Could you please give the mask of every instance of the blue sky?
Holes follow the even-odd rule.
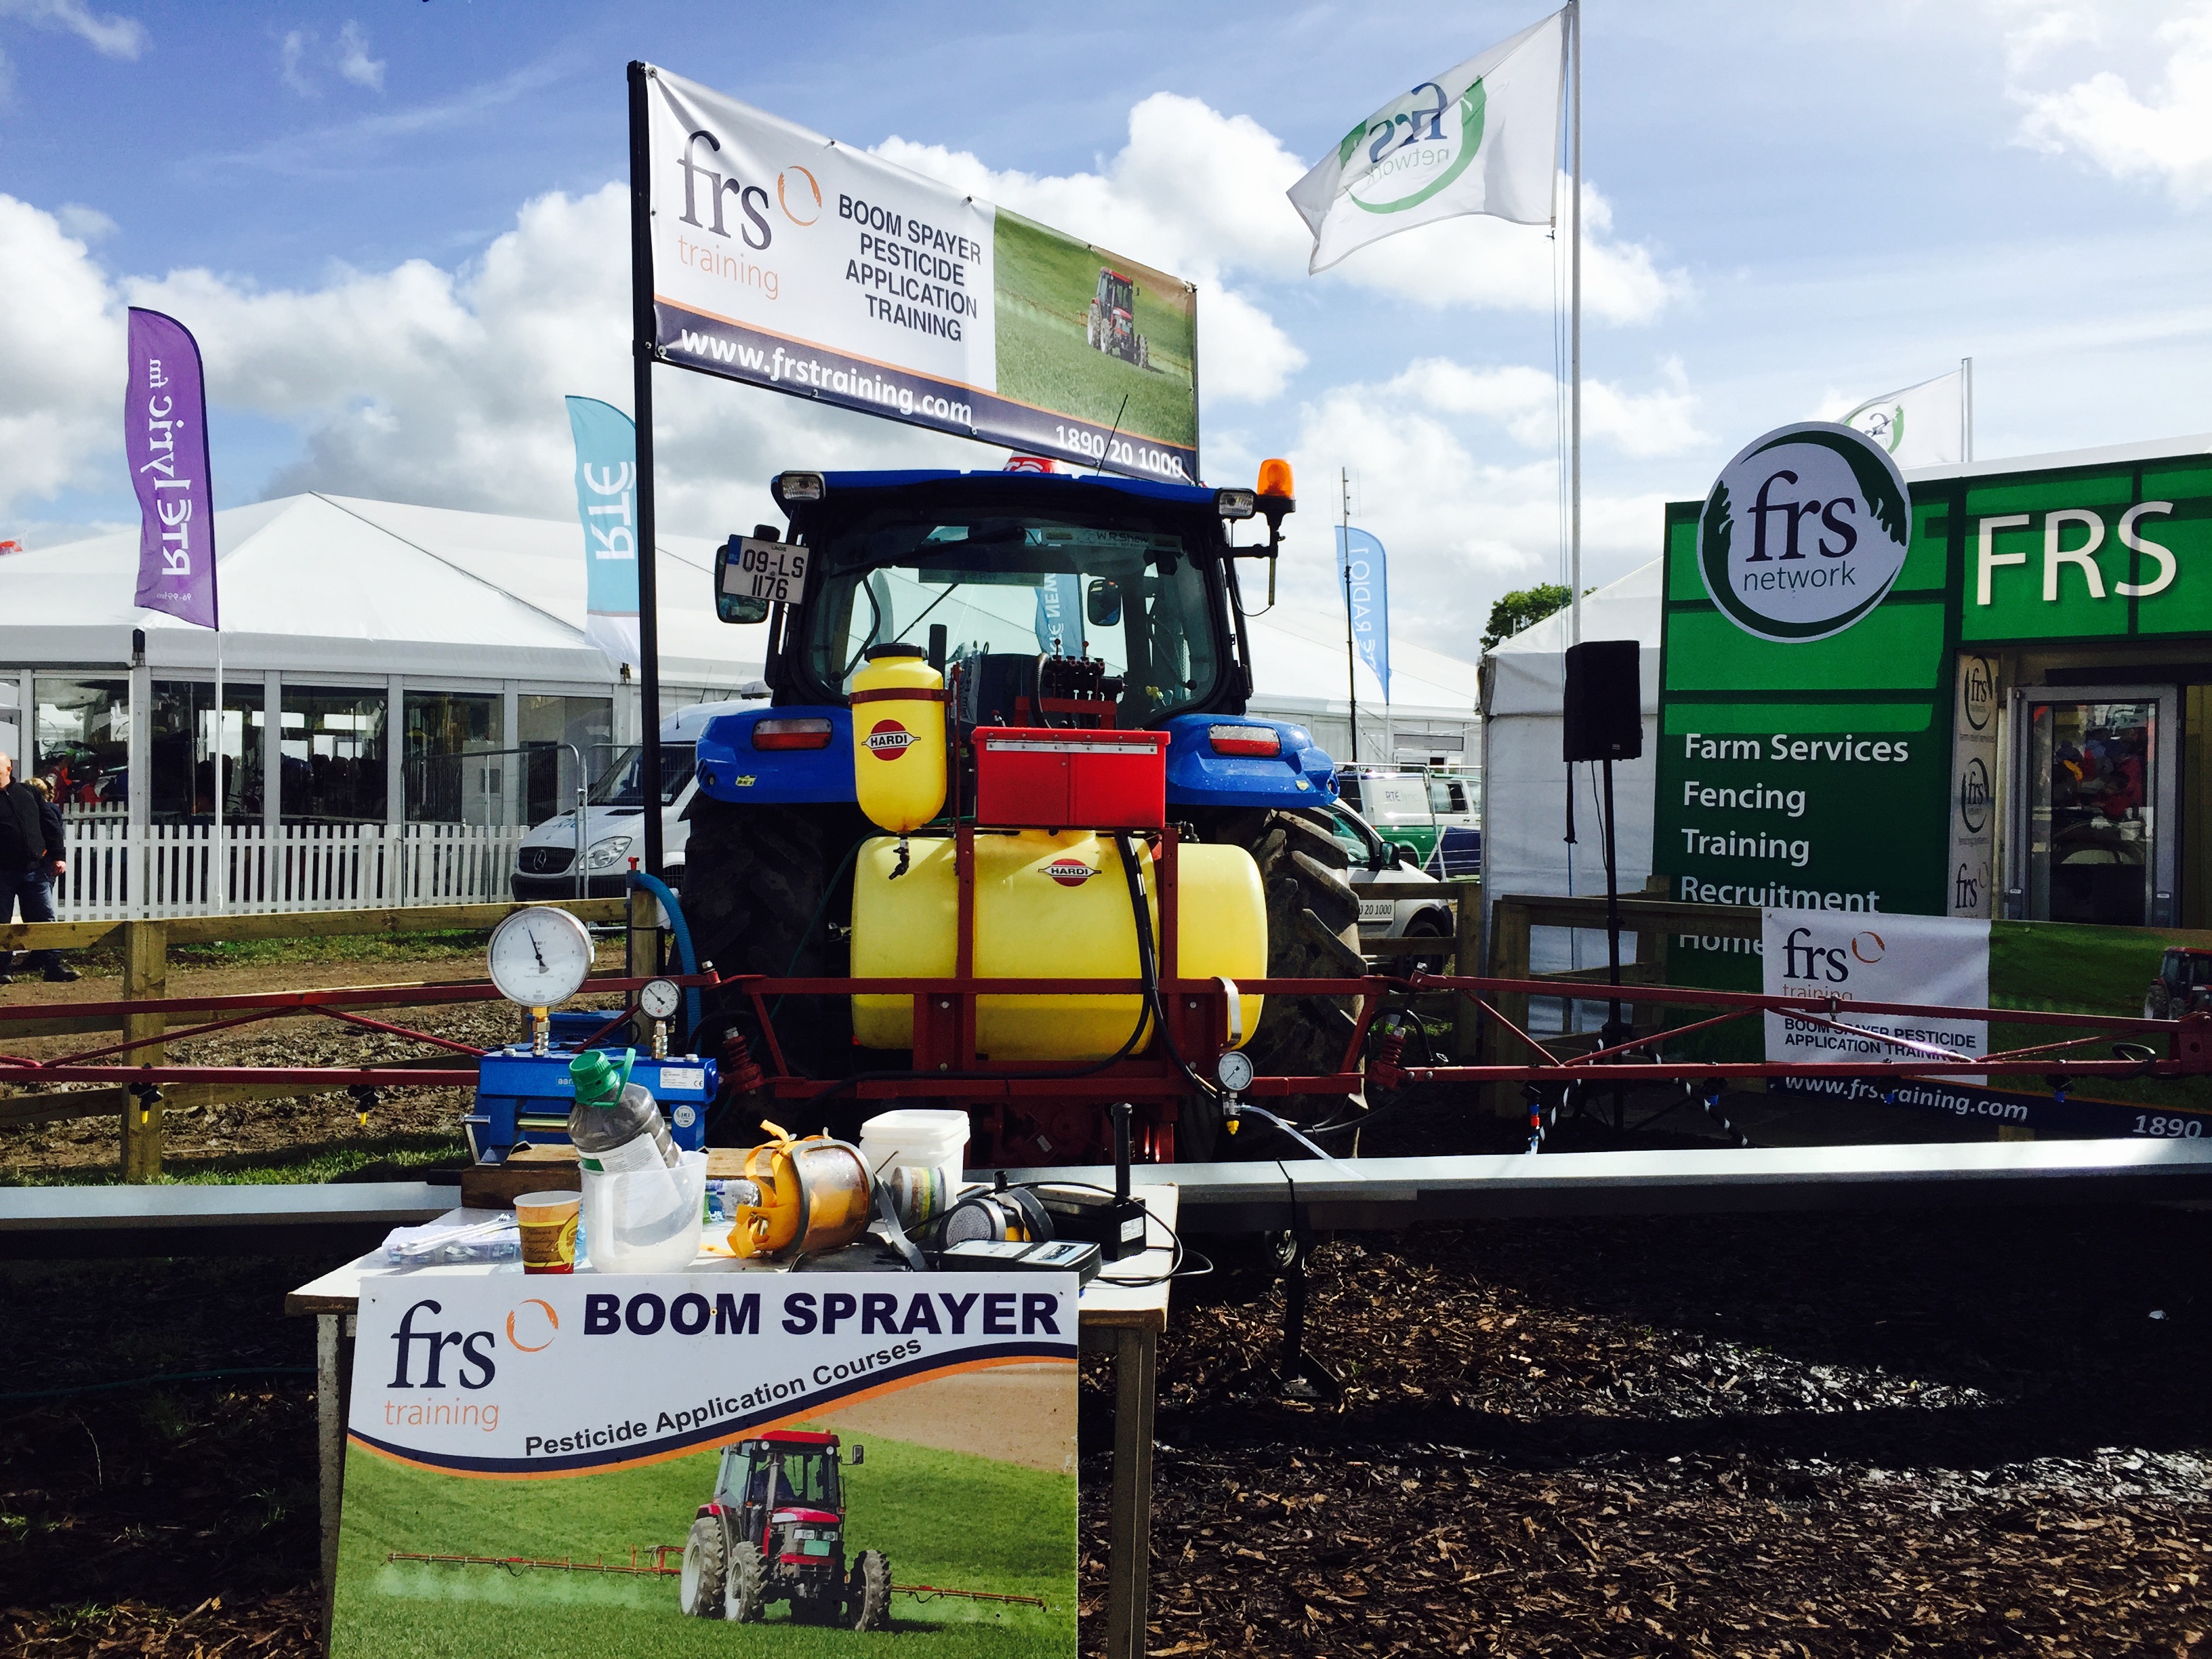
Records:
[[[1400,632],[1465,653],[1497,592],[1557,572],[1550,246],[1542,230],[1464,220],[1372,246],[1322,279],[1305,277],[1285,179],[1387,96],[1535,20],[1539,8],[1172,5],[757,6],[352,0],[332,5],[0,0],[0,258],[18,291],[0,317],[0,531],[40,546],[132,514],[117,439],[123,305],[155,302],[191,322],[208,345],[222,500],[310,487],[555,516],[568,511],[562,390],[628,401],[621,216],[625,61],[641,56],[839,138],[986,185],[1000,201],[1200,281],[1207,474],[1224,483],[1273,453],[1296,459],[1309,511],[1328,508],[1338,465],[1358,474],[1356,513],[1392,547]],[[1659,502],[1702,494],[1726,458],[1753,434],[1975,361],[1982,458],[2210,429],[2212,13],[2196,4],[2075,6],[2051,0],[1823,7],[1591,0],[1586,21],[1588,181],[1601,200],[1590,252],[1586,571],[1606,580],[1656,551]],[[877,460],[994,465],[991,450],[670,372],[663,377],[665,523],[707,535],[763,517],[764,477],[782,466]],[[1326,591],[1324,547],[1311,523],[1295,591]]]

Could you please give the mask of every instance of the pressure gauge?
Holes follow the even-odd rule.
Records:
[[[1240,1094],[1250,1085],[1254,1079],[1255,1070],[1252,1061],[1243,1051],[1232,1049],[1222,1053],[1217,1063],[1217,1078],[1224,1091],[1231,1094]]]
[[[526,1008],[550,1007],[568,1000],[584,984],[595,957],[595,948],[586,926],[568,910],[538,905],[513,913],[495,927],[488,949],[489,974],[499,991],[512,1001]]]
[[[648,1018],[657,1020],[665,1020],[674,1017],[681,1003],[681,990],[674,982],[665,979],[655,979],[647,982],[639,992],[639,1006]]]

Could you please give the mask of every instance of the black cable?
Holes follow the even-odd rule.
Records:
[[[1137,926],[1140,975],[1146,982],[1146,993],[1158,1021],[1162,1043],[1179,1070],[1200,1094],[1219,1102],[1219,1090],[1199,1077],[1176,1048],[1163,999],[1149,917],[1127,832],[1115,833]]]
[[[1209,1275],[1215,1265],[1202,1254],[1188,1249],[1180,1237],[1178,1230],[1147,1206],[1146,1212],[1146,1221],[1158,1224],[1169,1235],[1176,1255],[1167,1274],[1145,1279],[1111,1279],[1105,1282],[1119,1285],[1143,1287],[1166,1282],[1177,1277],[1192,1278]],[[1112,1189],[1092,1183],[1075,1181],[1052,1180],[1012,1183],[1031,1191],[1042,1188],[1093,1191],[1112,1198],[1118,1196]],[[1194,1273],[1182,1271],[1182,1262],[1190,1255],[1206,1264]]]

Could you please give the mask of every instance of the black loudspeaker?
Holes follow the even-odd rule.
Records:
[[[1563,759],[1568,763],[1638,758],[1642,752],[1639,645],[1636,641],[1591,641],[1569,647],[1565,653],[1565,681],[1563,714]]]

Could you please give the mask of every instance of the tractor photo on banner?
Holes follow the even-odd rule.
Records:
[[[862,150],[848,147],[654,67],[645,69],[653,342],[663,362],[1127,476],[1188,481],[1199,476],[1194,288],[1186,282],[1014,215]]]
[[[333,1659],[532,1659],[579,1652],[617,1656],[888,1653],[1072,1656],[1076,1648],[1076,1278],[1073,1275],[738,1273],[417,1278],[371,1285],[362,1294],[350,1406],[332,1642]]]

